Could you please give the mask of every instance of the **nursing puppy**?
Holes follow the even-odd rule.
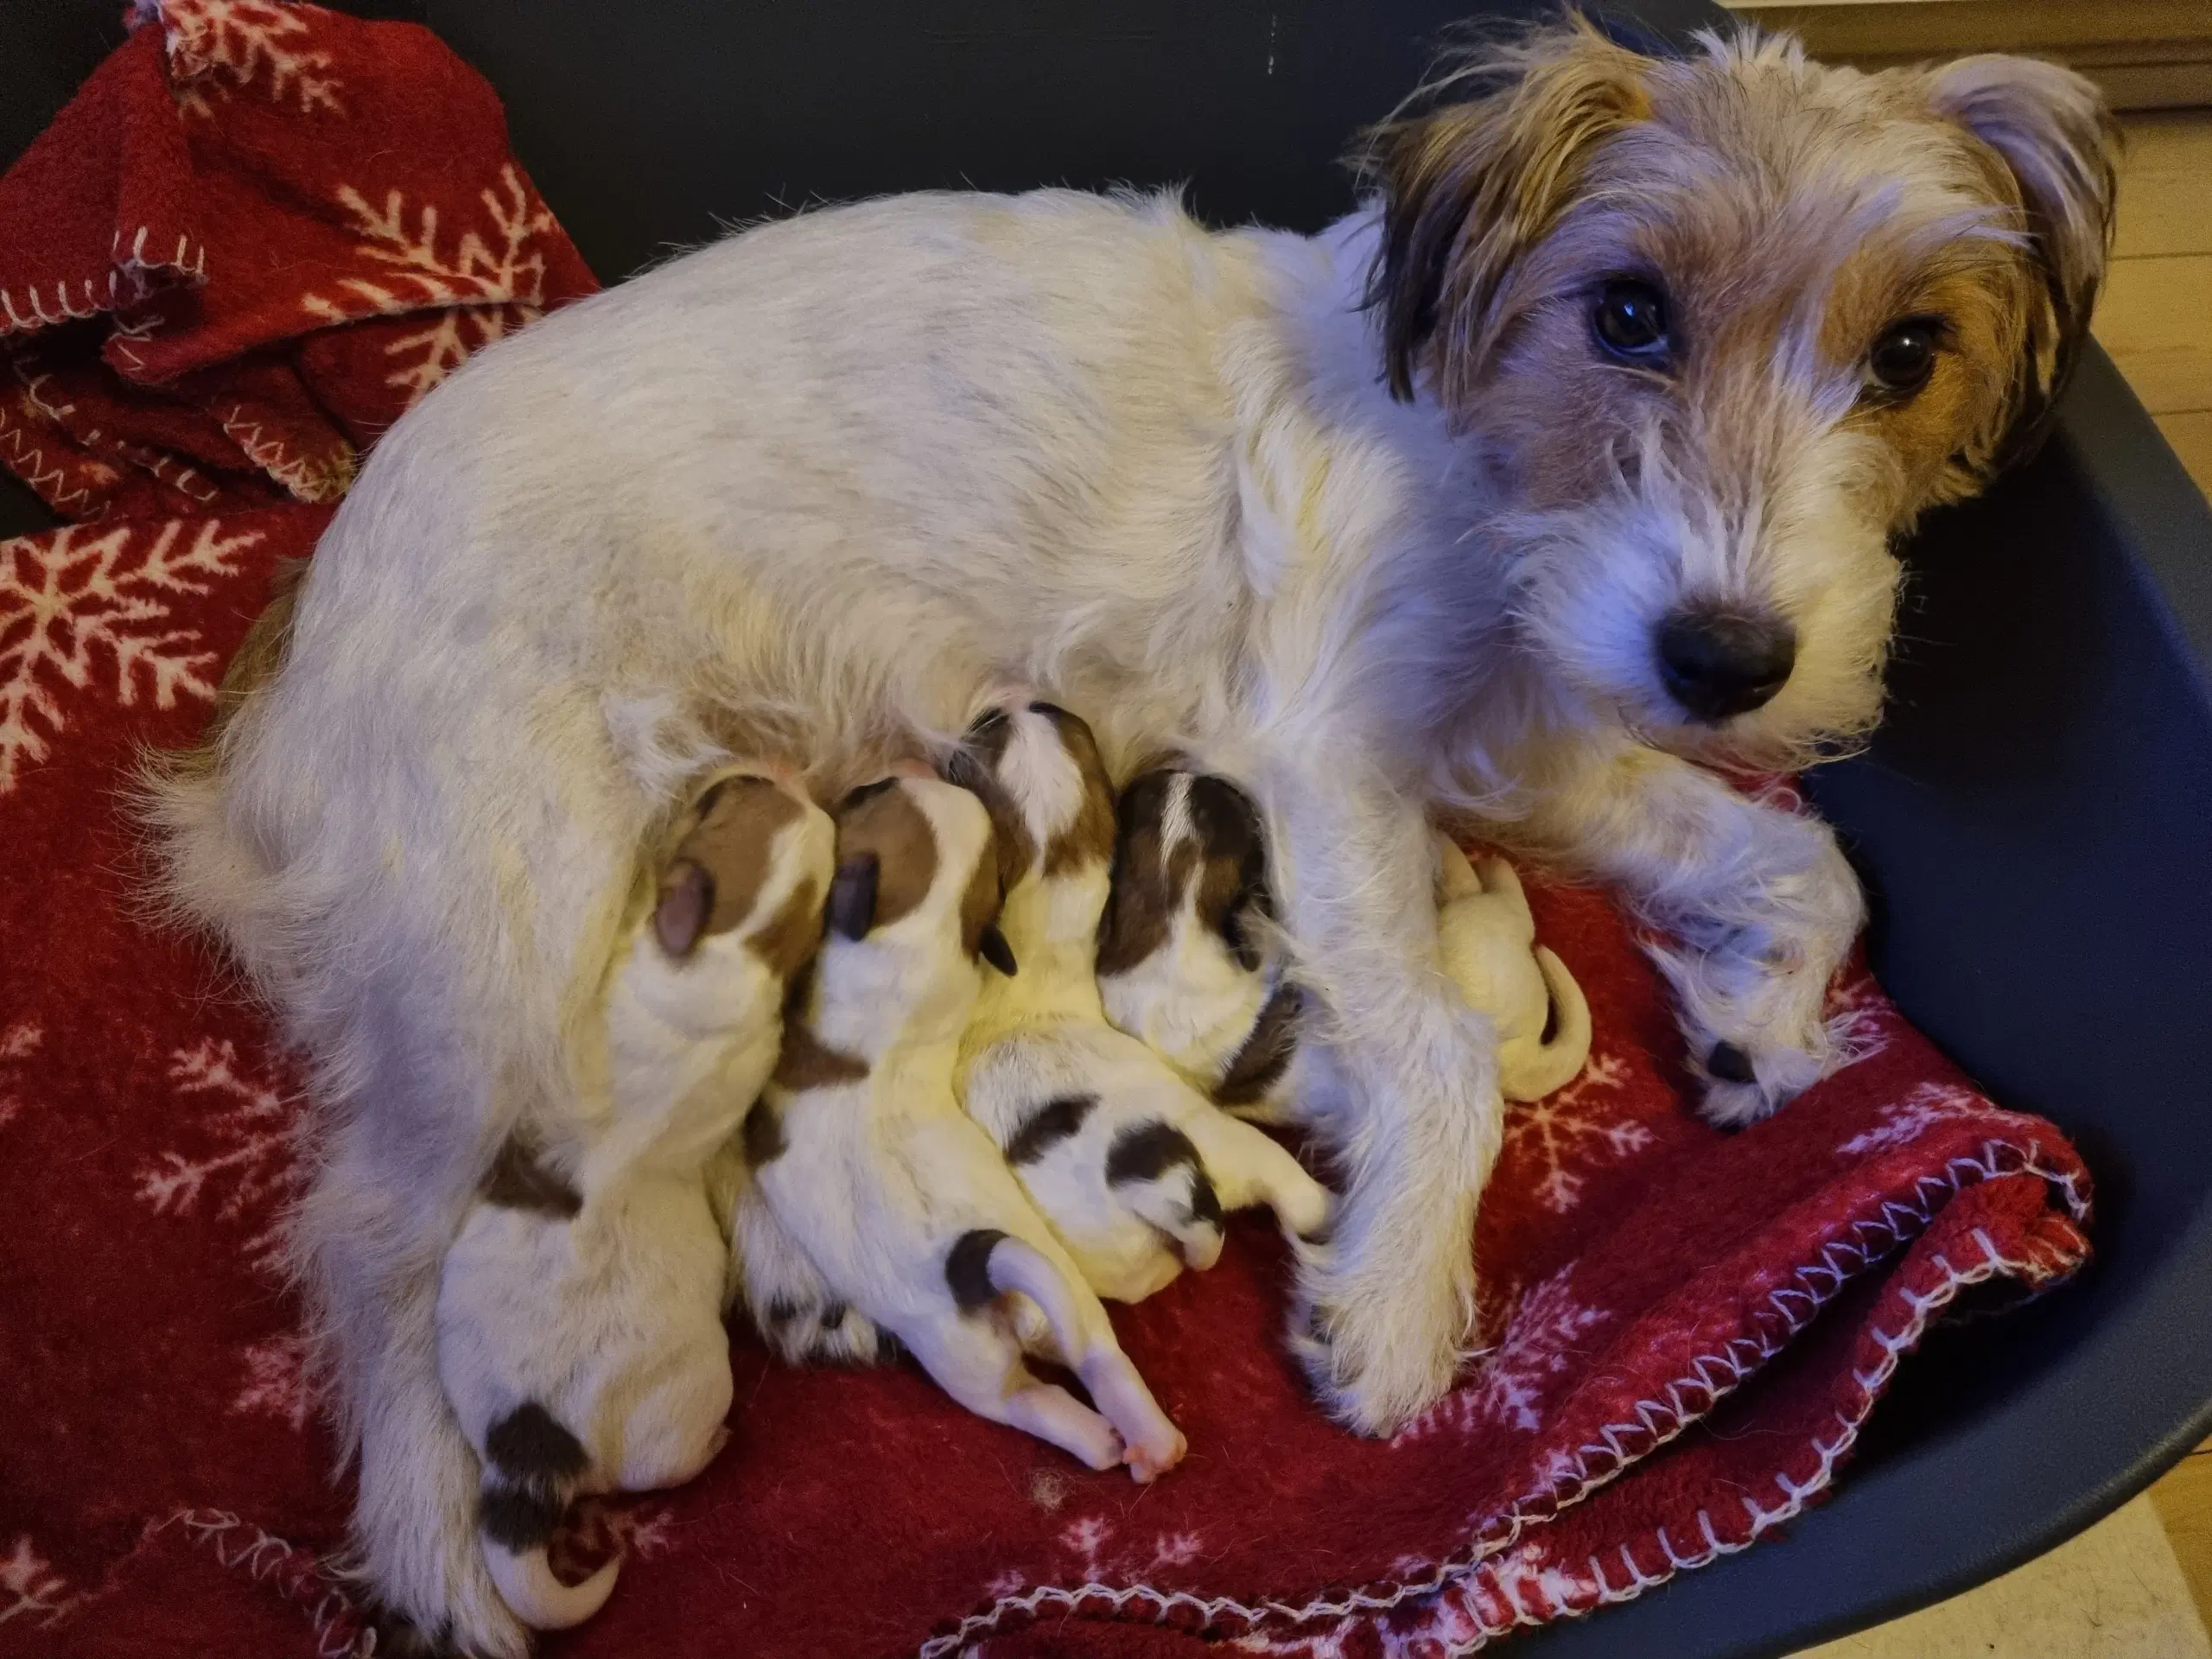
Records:
[[[1098,982],[1107,1018],[1155,1050],[1192,1083],[1239,1115],[1264,1121],[1326,1116],[1342,1083],[1300,1039],[1301,996],[1273,917],[1257,808],[1228,781],[1170,765],[1147,771],[1124,791],[1119,807],[1113,886],[1102,932]],[[1490,1019],[1497,1033],[1500,1086],[1506,1099],[1533,1102],[1570,1081],[1586,1062],[1591,1033],[1587,1004],[1563,962],[1534,941],[1534,922],[1516,874],[1504,859],[1485,857],[1478,872],[1452,841],[1436,835],[1440,963],[1472,1008]]]
[[[582,1148],[563,1161],[516,1134],[505,1141],[443,1265],[436,1311],[439,1376],[483,1472],[477,1519],[491,1577],[512,1614],[537,1628],[568,1627],[596,1613],[614,1585],[619,1557],[575,1586],[558,1581],[547,1564],[546,1544],[577,1492],[652,1490],[690,1479],[720,1446],[733,1385],[721,1313],[727,1253],[703,1187],[702,1165],[764,1084],[777,1056],[785,984],[813,950],[830,872],[834,832],[828,817],[785,785],[737,772],[712,779],[645,872],[629,949],[619,958],[606,997],[607,1112],[580,1128]]]
[[[1014,701],[992,709],[970,729],[950,772],[991,809],[1007,897],[999,928],[1021,971],[988,973],[962,1046],[960,1097],[990,1136],[1096,1292],[1114,1300],[1137,1302],[1169,1283],[1185,1264],[1203,1270],[1216,1262],[1223,1244],[1223,1212],[1267,1203],[1294,1236],[1317,1233],[1328,1217],[1328,1194],[1280,1144],[1217,1109],[1148,1048],[1107,1023],[1096,975],[1100,922],[1109,893],[1116,823],[1112,787],[1087,724],[1051,703]]]
[[[891,741],[951,742],[988,687],[1014,682],[1091,712],[1110,768],[1171,747],[1239,783],[1262,807],[1276,902],[1344,1105],[1320,1127],[1350,1171],[1327,1244],[1301,1255],[1311,1380],[1326,1410],[1362,1433],[1389,1433],[1450,1385],[1475,1304],[1471,1226],[1502,1128],[1494,1032],[1439,975],[1430,819],[1444,809],[1624,894],[1668,945],[1682,1035],[1716,1121],[1766,1113],[1840,1061],[1823,997],[1863,915],[1859,886],[1824,825],[1731,789],[1699,760],[1787,766],[1835,752],[1876,721],[1904,531],[1929,505],[1967,496],[2040,431],[2088,322],[2111,224],[2111,126],[2088,83],[2051,65],[1999,57],[1862,75],[1746,30],[1649,57],[1565,22],[1474,54],[1372,139],[1368,201],[1319,235],[1204,229],[1168,198],[932,194],[867,202],[755,227],[557,313],[469,360],[380,441],[323,538],[282,630],[229,695],[219,741],[168,776],[159,802],[175,901],[224,935],[310,1062],[319,1156],[298,1233],[302,1277],[362,1478],[355,1529],[364,1573],[389,1604],[463,1645],[512,1656],[524,1639],[431,1516],[468,1504],[472,1462],[437,1394],[430,1320],[437,1265],[493,1148],[518,1124],[573,1109],[580,1020],[613,952],[633,849],[686,777],[722,755],[777,749],[818,757],[825,798]]]
[[[900,1343],[961,1406],[1058,1445],[1095,1470],[1122,1464],[1146,1483],[1179,1462],[1185,1445],[1119,1346],[1106,1313],[979,1127],[962,1111],[952,1086],[961,1037],[977,1000],[979,955],[1014,966],[995,930],[1002,890],[990,816],[974,794],[936,779],[900,776],[859,790],[838,810],[837,868],[810,987],[789,1019],[775,1077],[746,1120],[743,1139],[754,1181],[774,1214],[837,1298]],[[1081,1378],[1098,1409],[1028,1372],[1024,1342]],[[1023,1323],[1023,1298],[1042,1311],[1044,1329]]]

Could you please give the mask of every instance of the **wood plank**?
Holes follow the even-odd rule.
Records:
[[[2205,325],[2212,315],[2212,254],[2190,254],[2123,259],[2113,264],[2093,324],[2094,331],[2147,409],[2154,415],[2212,408],[2212,332]]]
[[[2159,430],[2208,499],[2212,499],[2212,410],[2199,410],[2154,416]],[[2201,1448],[2190,1456],[2212,1463],[2212,1449]]]
[[[2212,1618],[2212,1456],[2189,1456],[2152,1487],[2151,1496],[2202,1617]]]
[[[2119,198],[2114,254],[2118,257],[2212,252],[2212,113],[2198,111],[2131,116],[2123,122],[2126,147]]]

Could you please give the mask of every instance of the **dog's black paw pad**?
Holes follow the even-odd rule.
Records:
[[[1736,1084],[1751,1084],[1757,1081],[1756,1073],[1750,1058],[1742,1048],[1723,1040],[1715,1044],[1707,1058],[1706,1070],[1714,1080]]]

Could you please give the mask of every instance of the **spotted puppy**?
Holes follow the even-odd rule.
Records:
[[[1216,1108],[1142,1043],[1108,1024],[1096,980],[1099,925],[1110,891],[1116,814],[1110,780],[1087,724],[1051,703],[1013,702],[992,709],[971,728],[952,772],[992,810],[1007,899],[1000,925],[1021,971],[988,973],[963,1048],[961,1093],[968,1111],[995,1140],[1021,1183],[1100,1295],[1134,1303],[1164,1287],[1187,1264],[1204,1270],[1223,1249],[1223,1211],[1266,1203],[1294,1236],[1317,1233],[1328,1217],[1329,1195],[1280,1144]]]
[[[551,1574],[545,1546],[575,1493],[665,1487],[692,1478],[720,1446],[733,1386],[721,1310],[728,1253],[707,1200],[702,1167],[775,1065],[786,985],[814,950],[831,870],[835,830],[828,816],[785,784],[734,771],[713,779],[642,868],[631,899],[627,947],[617,954],[604,994],[603,1110],[560,1149],[512,1136],[502,1147],[443,1264],[436,1310],[440,1379],[482,1468],[478,1522],[489,1573],[507,1605],[525,1624],[561,1629],[591,1617],[611,1592],[619,1560],[572,1586]]]
[[[1002,889],[990,817],[976,795],[932,777],[899,776],[858,790],[838,810],[837,866],[827,908],[827,928],[809,989],[793,1007],[773,1079],[747,1119],[743,1139],[766,1205],[839,1300],[898,1340],[959,1404],[1058,1445],[1095,1469],[1124,1464],[1147,1482],[1179,1462],[1185,1445],[1118,1344],[1104,1310],[982,1131],[961,1109],[952,1086],[959,1043],[978,997],[978,956],[1014,966],[995,930]],[[1098,1409],[1032,1375],[1023,1362],[1025,1345],[1077,1375]],[[1044,1330],[1023,1324],[1025,1297],[1042,1312]]]
[[[1299,1041],[1302,999],[1274,926],[1261,820],[1253,802],[1227,780],[1171,765],[1148,770],[1132,783],[1120,801],[1114,887],[1102,936],[1099,987],[1109,1019],[1146,1042],[1230,1110],[1265,1121],[1313,1113],[1337,1088],[1325,1057]],[[1516,876],[1504,859],[1484,858],[1478,872],[1453,842],[1434,836],[1442,963],[1470,1006],[1490,1016],[1499,1033],[1501,1090],[1510,1100],[1538,1100],[1578,1075],[1587,1056],[1591,1032],[1586,1002],[1563,962],[1534,941],[1534,921]]]

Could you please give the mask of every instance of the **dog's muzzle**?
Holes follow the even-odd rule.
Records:
[[[1662,681],[1669,696],[1695,720],[1715,722],[1761,708],[1780,691],[1793,671],[1796,645],[1794,630],[1770,616],[1714,607],[1698,607],[1675,612],[1661,625],[1656,640]]]

